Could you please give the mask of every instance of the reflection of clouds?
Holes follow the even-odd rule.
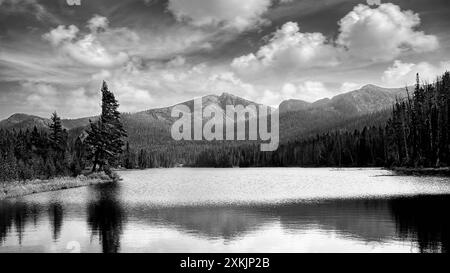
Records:
[[[395,222],[393,222],[388,206],[389,201],[373,199],[375,200],[342,200],[326,201],[322,203],[315,203],[292,205],[277,211],[277,215],[279,215],[282,226],[291,231],[302,230],[312,228],[335,233],[343,237],[348,238],[348,237],[370,243],[377,242],[386,242],[396,237]]]
[[[431,217],[433,221],[427,217],[416,223],[406,222],[407,228],[401,227],[410,212],[402,210],[411,202],[424,207],[434,206],[436,203],[450,201],[447,197],[430,203],[421,199],[397,199],[339,200],[323,202],[269,207],[264,206],[256,207],[189,207],[150,209],[143,206],[127,207],[127,215],[133,219],[124,233],[124,241],[129,243],[124,249],[155,252],[166,251],[192,251],[271,252],[307,251],[318,252],[326,251],[337,252],[369,252],[373,251],[408,252],[411,248],[417,251],[433,251],[437,244],[443,244],[442,251],[448,246],[448,234],[442,231],[449,225],[441,210]],[[404,239],[412,243],[413,247],[400,242]],[[418,211],[417,220],[425,216]],[[134,239],[140,242],[137,246]],[[433,225],[425,225],[430,221]],[[441,203],[440,207],[446,207]]]
[[[344,238],[352,238],[367,242],[386,242],[396,237],[396,229],[388,206],[389,202],[384,200],[376,201],[357,200],[343,201],[336,200],[322,203],[309,203],[290,205],[284,205],[271,207],[259,206],[253,207],[249,206],[223,207],[188,207],[157,209],[145,209],[145,207],[133,207],[129,214],[141,224],[149,223],[173,227],[188,234],[192,234],[210,240],[220,239],[229,242],[241,239],[271,225],[277,225],[288,233],[308,233],[312,230],[335,233]]]
[[[184,232],[212,240],[217,239],[222,239],[225,241],[230,241],[235,240],[257,230],[265,225],[274,221],[275,219],[262,215],[254,214],[251,210],[249,211],[245,208],[231,208],[209,207],[184,207],[180,208],[172,208],[152,210],[150,213],[152,220],[175,228]],[[136,217],[139,219],[146,219],[144,218]]]
[[[295,253],[306,252],[410,252],[410,246],[393,241],[382,243],[369,243],[359,240],[346,238],[333,231],[326,231],[311,228],[302,232],[290,232],[275,222],[274,223],[265,225],[247,236],[236,238],[236,240],[228,241],[219,238],[206,240],[202,237],[194,236],[193,234],[185,233],[177,229],[171,229],[150,227],[136,223],[130,224],[128,230],[124,232],[122,239],[123,244],[129,246],[123,250],[126,252],[193,252],[197,253],[220,252],[242,253],[255,252],[291,252]],[[413,248],[412,251],[418,251]]]

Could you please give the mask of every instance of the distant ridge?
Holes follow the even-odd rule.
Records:
[[[280,113],[320,108],[324,109],[333,110],[343,114],[351,115],[358,114],[365,114],[378,111],[385,109],[393,104],[397,98],[401,98],[406,97],[405,88],[384,88],[372,84],[368,84],[356,90],[346,93],[340,94],[330,99],[325,98],[312,103],[307,102],[305,101],[292,99],[283,101],[280,105]]]
[[[46,128],[51,123],[50,119],[28,114],[21,113],[17,113],[12,115],[6,119],[0,121],[0,129],[14,129],[18,130],[23,129],[31,129],[35,127],[39,129]],[[89,123],[89,119],[94,120],[98,117],[85,117],[87,118],[71,119],[62,119],[61,121],[64,128],[68,130],[79,127],[85,126]]]
[[[32,128],[35,126],[39,128],[47,127],[47,126],[50,122],[50,120],[48,119],[32,115],[30,115],[22,113],[18,113],[12,115],[8,118],[4,120],[0,121],[0,128],[7,129],[16,129],[18,130],[23,129]]]
[[[313,104],[312,103],[301,100],[293,99],[282,101],[279,107],[281,113],[286,112],[296,111],[305,110],[311,107],[312,107]]]

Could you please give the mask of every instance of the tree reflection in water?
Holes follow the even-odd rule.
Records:
[[[395,218],[397,232],[402,240],[414,240],[417,244],[421,252],[438,252],[449,253],[450,249],[450,219],[448,210],[450,203],[450,196],[421,196],[417,197],[395,199],[389,202],[392,214]]]
[[[58,241],[60,237],[63,220],[64,213],[62,205],[58,202],[54,202],[50,203],[48,211],[49,219],[50,222],[52,227],[52,235],[54,242]]]
[[[93,193],[95,194],[93,201],[89,202],[87,209],[87,221],[92,235],[98,236],[101,244],[103,253],[117,253],[120,249],[120,241],[123,230],[123,225],[125,216],[122,208],[120,202],[117,197],[120,186],[116,183],[96,186]]]
[[[125,211],[119,197],[120,184],[98,186],[89,190],[93,194],[87,205],[87,220],[91,238],[97,236],[103,252],[108,253],[121,251],[121,239],[127,219],[139,219],[140,223],[150,227],[158,223],[170,229],[176,229],[187,234],[192,234],[206,240],[223,239],[228,243],[251,234],[273,222],[279,223],[283,229],[292,233],[300,233],[308,230],[311,226],[326,231],[335,232],[344,238],[355,239],[359,241],[384,243],[392,240],[410,242],[422,252],[450,252],[450,219],[447,214],[450,203],[450,195],[403,197],[388,199],[329,200],[315,203],[299,203],[287,205],[267,206],[181,207],[163,208],[151,208],[134,204],[127,204]],[[24,233],[32,235],[35,230],[46,233],[48,228],[44,223],[49,222],[54,242],[59,241],[63,228],[63,222],[79,216],[86,207],[50,201],[47,205],[17,200],[0,201],[0,250],[7,251],[9,246],[23,246],[28,237]],[[5,240],[15,237],[17,241],[11,240],[5,246]],[[73,206],[65,213],[66,206]]]
[[[39,212],[43,210],[39,205],[30,205],[24,202],[16,201],[18,202],[11,202],[6,200],[4,201],[0,201],[0,247],[1,247],[8,235],[15,229],[18,245],[22,245],[25,230],[29,222],[32,222],[35,227],[40,216]]]

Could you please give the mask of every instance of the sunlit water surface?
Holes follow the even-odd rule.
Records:
[[[450,248],[450,221],[448,215],[450,200],[450,178],[395,176],[389,171],[377,169],[345,169],[269,168],[247,169],[195,169],[181,168],[119,172],[124,180],[116,184],[80,188],[37,194],[0,202],[0,252],[242,252],[448,252]]]

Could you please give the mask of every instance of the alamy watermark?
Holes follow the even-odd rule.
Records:
[[[70,6],[80,6],[81,4],[81,0],[66,0],[66,3]]]
[[[172,138],[175,140],[195,140],[199,141],[203,140],[210,141],[217,140],[240,141],[252,140],[254,141],[259,140],[262,142],[260,146],[260,151],[274,151],[278,149],[279,141],[279,111],[263,105],[249,105],[245,106],[241,105],[226,105],[225,111],[214,104],[209,105],[203,109],[202,98],[194,99],[193,107],[193,111],[186,105],[181,104],[173,107],[171,114],[172,118],[178,118],[172,126],[171,131]],[[267,123],[270,118],[270,129]]]

